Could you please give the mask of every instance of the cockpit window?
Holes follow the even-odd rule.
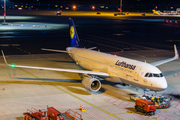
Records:
[[[160,77],[159,74],[153,74],[154,77]]]
[[[160,73],[160,77],[163,77],[163,75],[164,74]]]
[[[150,72],[148,77],[152,77],[152,72],[151,74]]]
[[[147,73],[146,72],[145,77],[163,77],[163,74],[161,73],[157,74],[159,73]]]
[[[150,74],[148,73],[146,73],[145,76],[146,77]]]

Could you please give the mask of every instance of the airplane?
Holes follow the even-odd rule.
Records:
[[[175,56],[172,58],[167,59],[151,63],[142,62],[137,60],[127,58],[119,56],[116,56],[98,51],[92,50],[95,48],[94,47],[87,49],[82,47],[76,30],[74,22],[72,18],[69,18],[69,26],[71,43],[71,47],[67,47],[65,51],[62,50],[46,49],[43,48],[42,50],[57,52],[63,52],[68,53],[71,58],[79,65],[86,70],[65,69],[57,68],[38,67],[34,66],[28,66],[18,65],[8,64],[4,55],[3,51],[1,50],[5,62],[8,66],[20,68],[27,68],[44,70],[61,71],[66,72],[79,73],[81,78],[82,78],[82,83],[86,90],[88,90],[92,92],[98,92],[101,87],[101,83],[99,79],[99,78],[103,78],[108,81],[118,83],[130,85],[138,87],[144,89],[142,90],[160,91],[165,90],[168,86],[167,82],[161,71],[156,67],[165,63],[175,60],[179,58],[179,55],[175,44],[174,46]]]
[[[152,10],[154,15],[163,15],[163,13],[161,11],[153,9],[154,10]]]

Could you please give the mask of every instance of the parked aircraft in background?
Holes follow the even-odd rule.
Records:
[[[161,11],[157,10],[153,10],[155,9],[152,10],[154,15],[163,15],[163,13]]]

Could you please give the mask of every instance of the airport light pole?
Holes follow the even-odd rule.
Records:
[[[8,23],[6,21],[6,0],[4,0],[4,12],[3,17],[4,15],[4,23],[3,21],[2,25],[8,25]]]
[[[120,16],[122,13],[122,0],[120,0]]]

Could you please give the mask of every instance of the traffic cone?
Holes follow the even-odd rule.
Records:
[[[83,110],[83,105],[80,105],[80,110]]]
[[[177,77],[177,73],[176,72],[174,76]]]
[[[4,91],[5,90],[4,85],[2,90]]]
[[[87,111],[83,108],[83,105],[80,105],[80,110],[83,112]]]

